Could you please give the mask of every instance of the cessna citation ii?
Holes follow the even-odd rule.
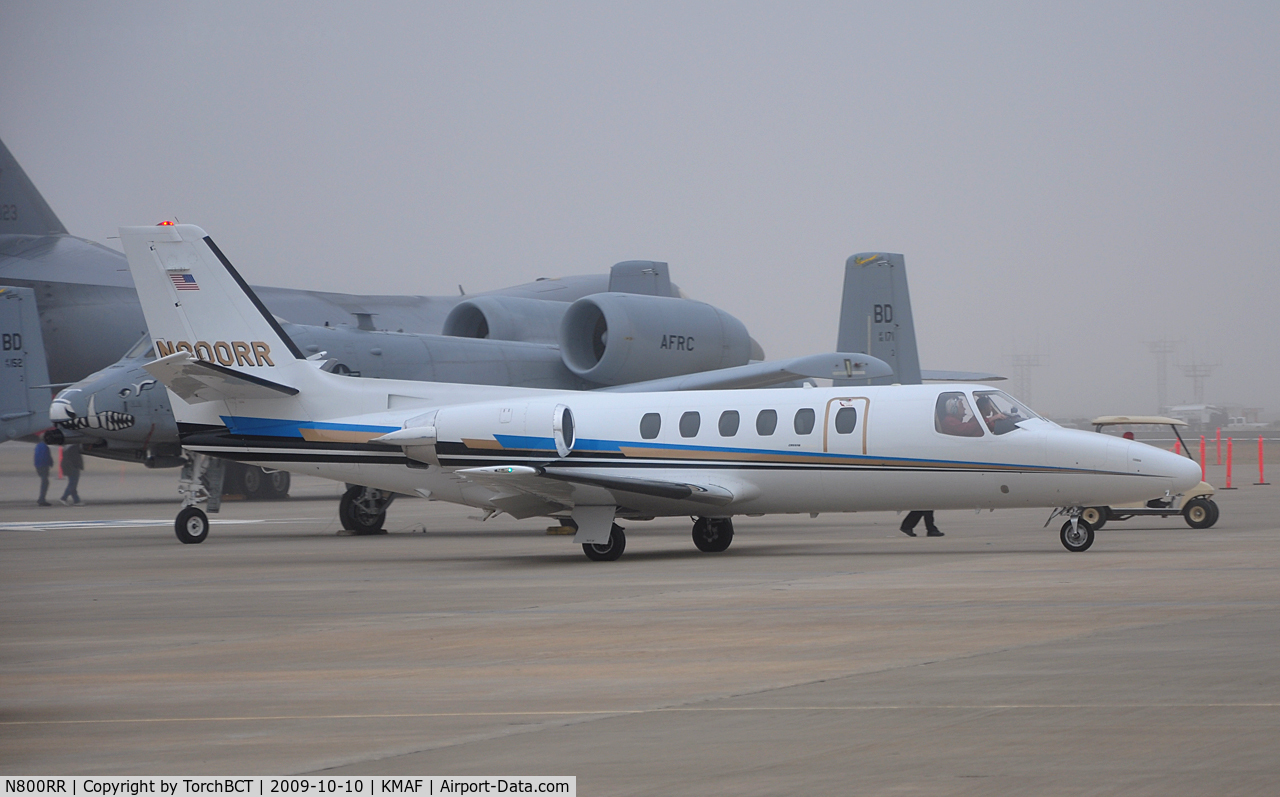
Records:
[[[619,520],[691,515],[695,546],[706,552],[726,551],[733,539],[733,515],[938,508],[1054,507],[1066,517],[1060,540],[1072,552],[1090,548],[1095,532],[1080,516],[1081,507],[1149,499],[1185,490],[1201,479],[1197,463],[1145,444],[1058,427],[990,386],[957,384],[660,392],[584,392],[345,377],[325,372],[298,349],[202,229],[191,225],[121,228],[121,237],[152,339],[164,356],[144,367],[175,395],[173,407],[183,445],[193,452],[333,479],[525,517],[552,516],[577,527],[574,539],[592,560],[617,560],[626,546]],[[187,492],[174,528],[180,540],[204,540],[209,528],[198,488]],[[846,375],[886,376],[889,366],[866,355],[847,355]],[[194,356],[201,346],[214,354],[210,360]]]

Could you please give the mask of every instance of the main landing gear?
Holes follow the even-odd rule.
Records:
[[[611,528],[609,539],[607,543],[599,544],[583,543],[582,546],[585,554],[591,561],[615,561],[620,558],[626,547],[626,538],[623,528],[614,523]]]
[[[395,493],[359,485],[351,485],[341,498],[339,509],[339,518],[344,529],[359,535],[376,534],[382,532],[387,510],[395,498]]]
[[[240,494],[251,500],[275,500],[287,498],[291,482],[290,474],[286,471],[270,471],[254,465],[232,462],[226,462],[225,492],[229,494]]]
[[[700,551],[711,553],[720,553],[728,549],[733,540],[734,532],[731,518],[713,518],[699,517],[694,522],[692,532],[692,538],[695,545]]]

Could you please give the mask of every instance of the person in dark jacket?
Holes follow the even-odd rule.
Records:
[[[67,445],[62,448],[61,468],[68,482],[60,501],[65,505],[81,506],[81,502],[77,489],[80,475],[84,468],[83,456],[79,445]]]
[[[49,475],[54,462],[48,445],[42,440],[36,444],[34,452],[34,467],[41,481],[38,502],[38,506],[46,507],[51,505],[46,498],[49,485]]]

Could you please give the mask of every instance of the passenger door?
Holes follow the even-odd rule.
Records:
[[[824,415],[823,452],[862,455],[867,454],[867,426],[869,399],[864,397],[845,397],[832,399],[827,402]]]

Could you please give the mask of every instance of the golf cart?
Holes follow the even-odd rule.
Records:
[[[1219,519],[1219,508],[1212,498],[1216,490],[1207,482],[1201,481],[1198,485],[1181,494],[1164,496],[1150,501],[1118,506],[1094,506],[1085,508],[1080,517],[1095,530],[1100,529],[1107,521],[1119,521],[1142,516],[1155,516],[1166,518],[1172,515],[1181,515],[1193,529],[1206,529],[1212,527]],[[1107,426],[1169,426],[1185,454],[1191,459],[1190,449],[1181,438],[1178,428],[1188,426],[1184,421],[1162,416],[1101,416],[1093,420],[1094,430],[1099,433]]]

